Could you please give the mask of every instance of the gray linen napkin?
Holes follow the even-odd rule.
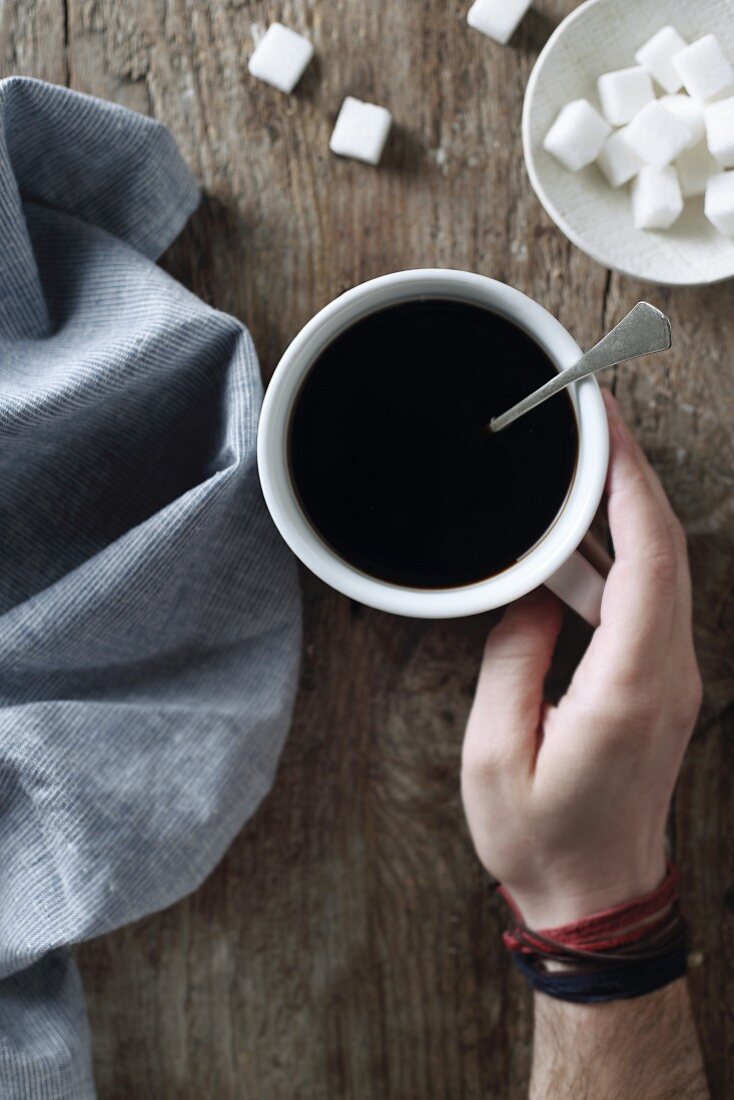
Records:
[[[240,322],[206,306],[154,265],[197,205],[198,191],[166,128],[128,110],[34,80],[14,78],[0,82],[0,1096],[5,1100],[83,1100],[94,1096],[82,989],[69,946],[170,904],[202,882],[270,787],[293,705],[300,643],[300,608],[294,566],[270,522],[259,491],[254,450],[262,387],[252,341]]]

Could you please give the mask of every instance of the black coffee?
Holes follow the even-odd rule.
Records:
[[[498,574],[522,557],[551,525],[565,499],[575,468],[578,441],[575,417],[569,397],[561,392],[497,435],[485,432],[488,421],[553,376],[555,369],[544,351],[523,330],[491,311],[461,302],[427,299],[394,305],[359,321],[336,338],[310,369],[298,396],[290,424],[289,461],[302,508],[321,537],[346,561],[377,578],[409,587],[440,588],[464,585]]]

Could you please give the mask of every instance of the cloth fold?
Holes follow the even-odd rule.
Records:
[[[248,332],[237,320],[207,307],[154,264],[198,205],[198,190],[165,126],[126,109],[35,80],[13,78],[0,82],[0,542],[0,1095],[5,1100],[86,1100],[94,1095],[82,990],[69,947],[172,903],[201,883],[269,789],[289,723],[299,667],[300,609],[295,569],[263,506],[255,463],[256,430],[262,391],[256,355]]]

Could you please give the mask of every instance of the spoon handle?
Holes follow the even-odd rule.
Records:
[[[570,384],[610,366],[638,357],[670,349],[671,343],[671,329],[669,320],[660,310],[646,302],[639,302],[612,330],[574,364],[560,372],[545,385],[490,421],[489,428],[492,432],[500,431],[521,416],[563,389]]]

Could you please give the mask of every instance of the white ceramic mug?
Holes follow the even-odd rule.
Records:
[[[594,626],[598,623],[604,580],[602,572],[607,557],[602,549],[590,543],[587,533],[602,495],[607,469],[609,444],[606,412],[599,387],[593,376],[569,387],[578,425],[579,453],[573,481],[559,515],[542,537],[522,558],[502,572],[476,583],[445,589],[421,589],[400,586],[372,577],[347,562],[326,544],[302,510],[290,477],[287,453],[289,420],[301,383],[313,363],[340,332],[364,316],[400,302],[424,298],[453,299],[475,304],[499,313],[527,332],[545,351],[559,371],[571,365],[582,353],[575,340],[550,313],[518,290],[484,276],[451,269],[418,269],[383,275],[347,291],[318,312],[295,337],[278,364],[264,398],[258,433],[258,466],[264,496],[273,519],[285,541],[303,563],[330,586],[351,598],[375,608],[412,617],[443,618],[464,616],[500,607],[544,584]],[[603,568],[601,572],[576,550],[583,541],[588,554]]]

